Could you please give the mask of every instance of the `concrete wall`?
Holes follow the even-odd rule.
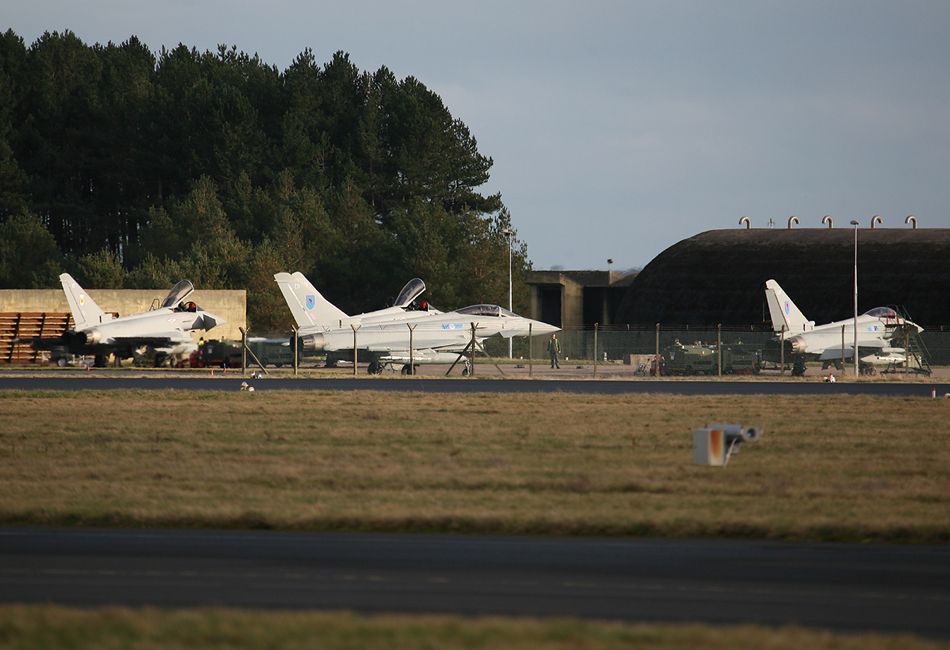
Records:
[[[239,327],[246,327],[246,290],[197,290],[187,298],[195,302],[202,308],[226,320],[225,324],[206,332],[196,331],[191,334],[196,341],[201,335],[206,339],[241,339]],[[122,316],[148,311],[157,299],[156,306],[168,294],[168,288],[139,290],[90,289],[86,291],[104,312],[116,312]],[[70,312],[64,292],[60,289],[37,290],[29,289],[0,290],[0,312]]]

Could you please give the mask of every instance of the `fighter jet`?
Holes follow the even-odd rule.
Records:
[[[195,290],[190,280],[182,280],[174,286],[158,308],[142,313],[116,318],[102,310],[76,281],[68,273],[59,276],[74,322],[74,329],[65,332],[61,338],[34,340],[34,346],[45,350],[55,345],[64,346],[72,354],[94,354],[97,366],[105,365],[105,359],[111,353],[120,358],[132,357],[138,351],[145,349],[156,351],[157,361],[165,356],[195,345],[187,331],[194,330],[208,330],[227,321],[198,307],[195,302],[184,300]]]
[[[403,321],[416,319],[424,316],[441,313],[423,300],[418,300],[426,288],[424,281],[418,278],[411,279],[399,293],[392,306],[380,310],[349,316],[327,300],[323,296],[301,272],[290,273],[277,273],[274,277],[290,309],[300,331],[309,330],[320,332],[334,328],[342,328],[369,322]]]
[[[414,373],[413,365],[424,363],[453,363],[471,343],[473,330],[476,346],[480,348],[486,338],[496,335],[505,337],[524,336],[531,335],[543,335],[558,331],[557,327],[519,316],[497,305],[481,304],[443,313],[415,300],[424,289],[424,283],[417,278],[408,283],[393,306],[386,309],[350,317],[327,301],[301,274],[278,273],[275,277],[300,329],[298,334],[304,351],[313,354],[324,352],[331,358],[352,358],[355,331],[357,349],[366,353],[371,360],[368,371],[377,375],[386,365],[402,364],[403,374]],[[410,356],[410,325],[412,329],[412,352]]]
[[[826,367],[831,363],[838,365],[845,359],[854,357],[854,319],[850,318],[816,326],[815,322],[808,320],[774,279],[766,281],[765,292],[774,331],[778,334],[784,330],[784,337],[793,355],[801,355],[820,359]],[[857,342],[860,355],[864,347],[865,356],[859,356],[860,361],[864,366],[897,365],[905,362],[905,349],[891,346],[891,341],[908,328],[917,333],[922,332],[923,328],[902,317],[891,307],[876,307],[857,317]],[[844,345],[842,345],[842,326],[844,330]]]

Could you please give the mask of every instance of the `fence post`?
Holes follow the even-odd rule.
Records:
[[[475,372],[475,368],[476,344],[476,323],[471,321],[471,350],[470,365],[471,365],[469,377],[471,378],[474,377]]]
[[[248,330],[241,328],[239,328],[242,334],[242,377],[244,376],[244,372],[247,366],[247,355],[250,354],[252,358],[258,365],[262,374],[269,374],[265,367],[265,365],[252,350],[250,350],[247,344],[247,336]]]
[[[533,373],[533,362],[532,358],[533,354],[532,323],[529,323],[528,344],[528,361],[529,377],[531,377]]]
[[[357,341],[357,331],[362,325],[355,325],[351,323],[350,326],[353,332],[353,376],[356,377],[357,375],[357,362],[358,358]]]
[[[414,330],[417,325],[413,325],[407,322],[407,327],[409,330],[409,375],[414,375],[414,365],[413,342],[413,336]]]
[[[296,326],[292,326],[293,336],[293,375],[296,377],[298,374],[298,340],[299,342],[298,333],[298,329]]]
[[[904,328],[905,338],[905,344],[904,348],[905,360],[905,375],[909,375],[910,360],[909,341],[909,330],[905,324]]]
[[[240,328],[241,333],[242,337],[242,378],[246,376],[247,358],[247,330]]]
[[[842,375],[844,375],[846,371],[845,356],[845,326],[846,325],[842,324],[841,331],[841,369]]]
[[[786,325],[783,324],[780,331],[780,375],[784,376],[785,368],[784,345]]]
[[[595,322],[594,327],[593,355],[593,375],[595,378],[597,374],[598,348],[598,333],[599,323]]]
[[[656,324],[655,353],[654,363],[655,365],[655,376],[659,377],[661,374],[660,351],[660,324],[658,321]]]
[[[717,323],[717,365],[718,377],[721,378],[722,376],[722,352],[721,329],[721,323]]]

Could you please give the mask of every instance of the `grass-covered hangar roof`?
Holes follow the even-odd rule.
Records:
[[[619,305],[615,323],[668,324],[749,326],[769,320],[764,295],[764,281],[775,278],[808,318],[820,323],[846,318],[853,312],[853,228],[737,229],[707,231],[684,240],[663,251],[642,270]],[[903,228],[858,229],[859,312],[884,305],[903,306],[914,321],[925,327],[950,326],[950,229],[915,229]]]

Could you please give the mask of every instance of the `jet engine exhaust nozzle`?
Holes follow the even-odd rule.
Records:
[[[66,346],[71,347],[80,347],[86,345],[87,341],[87,336],[85,332],[68,331],[63,334],[63,341]]]
[[[324,351],[326,345],[324,335],[319,333],[302,336],[299,338],[302,354],[312,354]]]
[[[798,354],[804,353],[807,349],[807,345],[804,339],[800,337],[794,337],[789,340],[793,353]]]

